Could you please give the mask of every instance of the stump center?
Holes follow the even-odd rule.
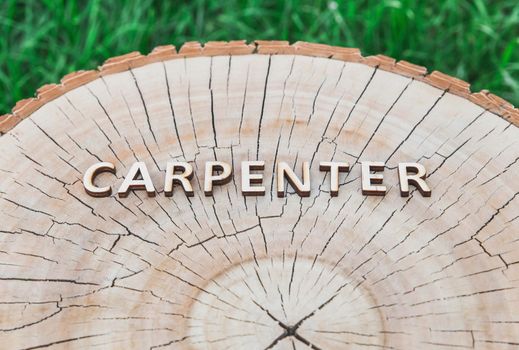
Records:
[[[345,272],[333,265],[308,257],[295,256],[295,258],[279,257],[254,260],[232,266],[222,272],[206,284],[194,300],[189,313],[188,330],[193,346],[200,349],[209,343],[221,342],[226,345],[235,344],[258,344],[258,348],[272,348],[277,344],[284,341],[299,342],[316,349],[321,349],[322,339],[333,333],[349,334],[357,340],[360,333],[368,337],[383,337],[383,327],[382,316],[378,310],[373,296],[356,280],[350,279]]]

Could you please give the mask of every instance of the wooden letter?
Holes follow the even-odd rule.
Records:
[[[111,186],[102,187],[98,187],[94,185],[94,181],[97,175],[103,172],[115,173],[115,165],[109,162],[100,162],[95,164],[88,168],[84,175],[83,179],[83,183],[85,190],[90,196],[97,197],[106,197],[111,195],[112,191]]]
[[[383,181],[383,174],[372,174],[371,171],[384,171],[385,162],[369,162],[365,161],[361,163],[362,190],[362,194],[367,195],[385,195],[386,191],[386,186],[375,186],[372,184],[381,184]]]
[[[310,175],[309,162],[302,162],[302,172],[303,182],[298,178],[294,172],[286,162],[278,162],[277,167],[277,197],[284,197],[285,193],[284,189],[285,187],[284,178],[286,177],[288,181],[291,185],[301,197],[308,197],[310,194],[311,185],[310,187]]]
[[[424,180],[426,176],[426,170],[424,166],[420,164],[416,163],[398,163],[398,173],[400,185],[400,192],[402,197],[406,197],[409,196],[409,184],[414,185],[424,197],[431,197],[431,191],[428,185]],[[410,172],[413,175],[409,175]]]
[[[253,170],[264,170],[265,165],[265,161],[243,161],[242,164],[242,194],[245,196],[256,196],[265,194],[265,186],[251,186],[251,184],[261,184],[263,180],[263,174],[251,174],[250,171]]]
[[[148,171],[146,166],[144,162],[135,162],[130,169],[119,189],[118,194],[120,198],[124,198],[128,196],[130,191],[135,190],[141,190],[145,189],[149,197],[155,196],[155,189]],[[140,175],[141,179],[137,179]]]
[[[330,171],[330,182],[331,180],[330,188],[330,192],[332,197],[338,196],[339,186],[339,172],[345,172],[349,170],[349,164],[346,162],[321,162],[319,167],[320,171]]]
[[[204,184],[204,192],[206,196],[211,196],[213,191],[213,184],[218,185],[224,184],[230,182],[232,179],[232,168],[230,164],[224,162],[214,161],[206,162]],[[219,171],[220,173],[214,176],[214,171]]]
[[[173,194],[173,183],[179,184],[183,187],[185,194],[190,197],[194,196],[193,189],[190,180],[193,176],[193,167],[189,163],[185,162],[168,162],[166,169],[165,181],[164,190],[166,197],[171,197]],[[176,171],[182,171],[182,174],[175,174]]]

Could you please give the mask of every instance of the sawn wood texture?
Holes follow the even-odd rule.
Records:
[[[466,83],[412,65],[377,56],[362,58],[357,50],[301,43],[290,46],[283,42],[185,44],[178,54],[173,47],[161,47],[146,57],[136,53],[110,60],[97,71],[73,73],[60,84],[41,88],[38,97],[18,104],[11,115],[2,118],[0,144],[0,348],[16,349],[65,348],[278,349],[511,349],[519,347],[519,133],[515,108],[487,92],[471,94]],[[132,163],[144,160],[160,193],[148,198],[143,190],[126,197],[93,198],[84,193],[81,178],[88,167],[99,160],[115,163],[117,173],[100,175],[97,182],[117,186]],[[189,161],[200,175],[206,161],[220,160],[233,164],[235,176],[230,184],[215,186],[213,197],[204,196],[198,174],[193,178],[194,198],[176,190],[171,198],[163,195],[163,176],[167,160]],[[275,161],[286,161],[299,171],[302,161],[311,161],[312,191],[305,199],[290,190],[285,198],[278,198],[272,180]],[[428,199],[412,188],[409,198],[400,197],[396,169],[398,162],[418,162],[426,167],[432,194]],[[385,182],[389,192],[384,196],[366,196],[361,194],[359,161],[386,161]],[[240,193],[240,161],[265,160],[265,196],[245,197]],[[351,170],[341,174],[338,197],[330,197],[328,174],[319,172],[318,161],[349,161]]]

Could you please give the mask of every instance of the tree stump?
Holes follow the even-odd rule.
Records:
[[[0,121],[0,344],[8,349],[71,348],[275,349],[450,349],[455,348],[510,349],[519,347],[519,181],[519,116],[513,106],[488,92],[470,93],[468,83],[384,56],[361,57],[358,50],[313,44],[257,41],[201,44],[189,42],[177,52],[173,46],[159,47],[147,56],[134,53],[108,60],[99,70],[72,73],[59,84],[42,87],[35,98],[22,101]],[[427,170],[427,182],[433,194],[426,198],[411,185],[408,198],[399,193],[397,166],[403,162],[420,162]],[[283,198],[276,194],[276,165],[285,161],[299,178],[304,161],[310,166],[311,190],[308,197],[301,196],[287,181]],[[193,168],[193,197],[188,197],[176,183],[171,197],[164,195],[164,174],[168,161],[188,162]],[[115,193],[134,162],[145,162],[157,194],[151,198],[142,190],[131,191],[125,199]],[[361,193],[361,161],[384,161],[385,196],[374,196]],[[246,197],[241,190],[241,162],[265,160],[263,175],[264,195]],[[96,186],[112,186],[112,194],[98,199],[85,193],[83,177],[89,166],[100,161],[113,163],[116,172],[97,175]],[[204,169],[209,160],[232,164],[233,174],[228,184],[215,185],[211,196],[204,195]],[[331,196],[330,172],[318,170],[320,161],[348,162],[350,171],[339,173],[338,196]]]

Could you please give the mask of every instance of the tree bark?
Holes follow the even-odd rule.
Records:
[[[11,114],[0,119],[0,252],[0,345],[12,349],[60,348],[289,349],[450,349],[454,348],[509,349],[519,346],[519,182],[519,136],[517,112],[511,105],[486,92],[471,94],[464,82],[436,73],[427,76],[422,68],[380,56],[361,58],[355,50],[300,43],[292,46],[277,42],[262,42],[252,45],[232,43],[187,44],[177,55],[172,47],[162,47],[149,56],[132,54],[110,60],[97,71],[76,73],[65,78],[62,84],[44,87],[37,98],[20,103]],[[89,196],[83,188],[82,175],[94,162],[112,162],[117,174],[100,174],[97,183],[117,187],[134,161],[145,161],[158,193],[152,198],[143,191],[131,192],[127,198]],[[276,196],[274,164],[287,161],[298,174],[304,161],[311,162],[311,196],[303,198],[290,188],[283,199]],[[424,198],[412,185],[409,197],[401,197],[396,169],[400,162],[418,162],[426,167],[432,195]],[[176,186],[171,197],[163,195],[164,173],[168,161],[186,161],[194,166],[194,197],[187,197]],[[386,196],[363,196],[360,183],[360,161],[385,161]],[[240,163],[251,160],[264,160],[265,196],[243,196],[240,190]],[[231,163],[234,173],[231,183],[214,187],[212,196],[203,195],[203,164],[216,160]],[[319,161],[349,162],[350,170],[339,175],[339,196],[331,197],[329,173],[319,171]]]

